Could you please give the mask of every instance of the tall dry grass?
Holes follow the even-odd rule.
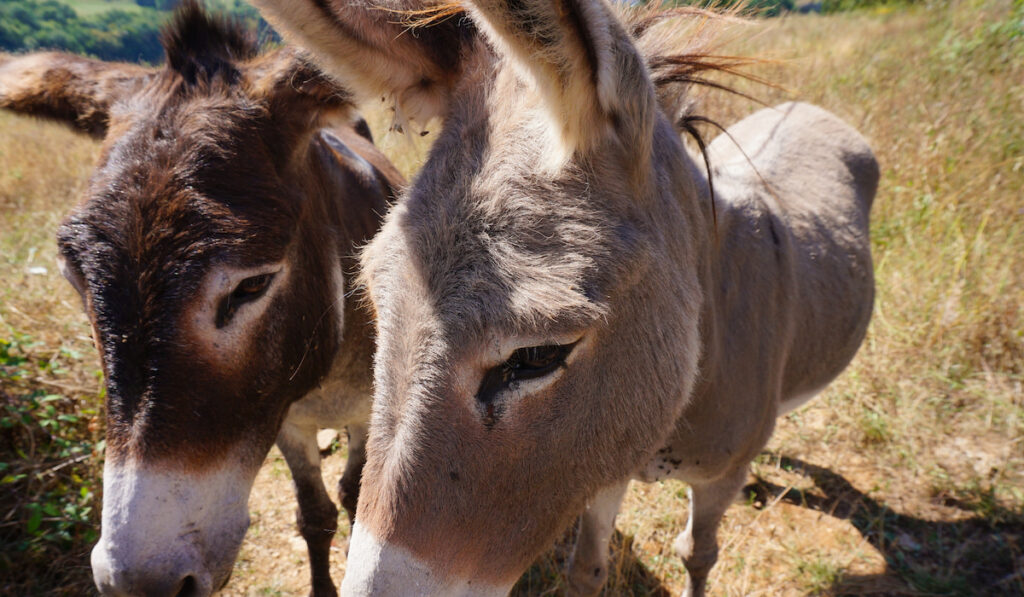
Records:
[[[1024,203],[1024,5],[1018,0],[964,0],[926,3],[908,9],[760,21],[737,29],[728,51],[780,57],[783,63],[761,65],[756,73],[788,89],[743,88],[771,103],[795,98],[823,105],[861,130],[876,150],[884,174],[871,217],[878,297],[869,336],[850,369],[811,404],[781,420],[766,453],[755,464],[745,499],[728,511],[720,534],[721,556],[710,582],[711,594],[1024,594]],[[82,189],[95,155],[95,144],[52,125],[0,113],[0,340],[15,341],[9,352],[28,359],[19,377],[0,359],[3,406],[24,410],[25,397],[37,389],[56,396],[57,412],[82,416],[67,432],[88,446],[97,434],[98,366],[74,293],[55,271],[53,234],[59,219]],[[11,428],[0,425],[0,497],[0,593],[85,592],[89,584],[86,533],[77,525],[69,540],[37,541],[39,530],[56,529],[61,517],[46,516],[30,534],[31,503],[52,500],[61,487],[98,493],[96,459],[47,473],[64,460],[34,457],[26,444],[56,430],[15,422]],[[686,521],[685,485],[666,482],[632,487],[620,514],[608,595],[678,593],[686,573],[669,546]],[[422,161],[431,136],[407,144],[404,138],[384,135],[386,115],[371,110],[370,119],[386,151],[410,174]],[[517,587],[517,594],[558,594],[562,583],[557,555],[544,556]],[[727,125],[757,108],[738,98],[708,95],[704,112]],[[276,592],[274,579],[252,565],[235,573],[256,594]],[[14,466],[29,476],[7,483]]]
[[[102,402],[97,360],[77,296],[56,270],[55,228],[83,188],[95,157],[96,145],[59,126],[0,113],[0,594],[15,595],[52,594],[82,595],[89,588],[88,551],[96,537],[102,432]]]
[[[787,91],[740,86],[771,104],[793,98],[813,102],[835,112],[862,131],[874,147],[884,173],[872,214],[872,237],[878,293],[874,317],[866,342],[849,370],[810,405],[782,419],[763,459],[754,465],[747,505],[731,508],[721,529],[722,556],[710,582],[718,595],[829,593],[1005,595],[1024,592],[1024,175],[1024,4],[1017,1],[930,2],[904,11],[797,17],[757,23],[738,32],[728,50],[783,59],[755,72],[786,87]],[[618,525],[634,548],[607,595],[635,592],[638,564],[657,581],[638,592],[679,591],[685,572],[668,547],[685,523],[684,487],[677,482],[633,487]],[[704,111],[721,122],[732,122],[752,110],[749,101],[707,96]]]

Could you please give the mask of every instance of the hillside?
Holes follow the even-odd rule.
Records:
[[[154,64],[162,61],[163,53],[159,40],[160,28],[171,12],[167,8],[177,5],[176,0],[142,0],[138,3],[127,0],[6,0],[0,4],[0,51],[14,52],[44,50],[60,50],[96,57],[104,60],[137,62]],[[276,36],[253,7],[242,0],[207,0],[207,5],[242,22],[262,40],[276,40]]]

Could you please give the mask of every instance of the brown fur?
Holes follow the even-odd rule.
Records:
[[[109,113],[111,105],[118,97],[142,86],[151,73],[139,65],[102,63],[95,61],[83,61],[70,55],[57,53],[46,53],[23,57],[0,56],[0,107],[24,113],[47,117],[67,122],[77,129],[94,137],[103,138],[109,126]]]
[[[369,407],[373,342],[371,315],[334,285],[357,271],[356,248],[369,241],[403,179],[371,142],[356,132],[350,96],[289,48],[260,54],[252,41],[235,26],[207,15],[194,3],[185,3],[164,35],[168,63],[157,70],[54,53],[7,57],[0,60],[0,107],[63,121],[104,141],[100,157],[85,196],[59,229],[58,240],[68,277],[83,296],[107,380],[107,465],[142,467],[200,478],[227,465],[252,477],[286,421],[291,434],[280,439],[294,473],[300,501],[300,526],[311,547],[314,587],[322,594],[334,593],[326,560],[337,511],[324,492],[317,459],[308,463],[305,449],[319,425],[365,425]],[[262,315],[227,345],[207,340],[214,321],[202,319],[211,273],[224,268],[257,268],[278,262],[288,264]],[[361,463],[358,447],[354,445],[340,497],[353,515]],[[315,421],[300,418],[306,410],[322,410]],[[142,579],[145,570],[127,572]]]

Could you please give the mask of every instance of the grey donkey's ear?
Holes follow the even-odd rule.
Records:
[[[604,0],[466,0],[471,13],[499,52],[519,67],[519,71],[533,81],[550,111],[555,126],[561,129],[561,144],[568,154],[591,149],[611,134],[624,141],[636,159],[645,160],[657,111],[654,90],[649,80],[644,62],[621,23]]]
[[[473,25],[465,18],[441,18],[428,25],[423,24],[425,15],[444,16],[446,9],[439,6],[437,12],[431,9],[432,5],[412,0],[253,0],[265,18],[290,41],[310,52],[319,65],[335,79],[362,99],[392,97],[404,117],[423,122],[431,117],[443,115],[452,91],[462,76],[467,51],[477,37]],[[459,12],[455,6],[448,16]]]
[[[46,52],[16,56],[6,55],[0,56],[0,108],[62,121],[82,132],[101,139],[106,134],[109,124],[111,106],[117,99],[139,89],[152,74],[151,70],[136,65],[98,61],[66,53]]]

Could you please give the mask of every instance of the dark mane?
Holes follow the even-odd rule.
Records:
[[[187,84],[208,83],[219,78],[230,84],[239,78],[238,62],[251,59],[258,54],[258,46],[254,36],[245,30],[237,21],[221,16],[214,16],[207,13],[198,0],[184,0],[176,10],[170,21],[162,30],[161,41],[165,51],[167,68],[180,75]]]

